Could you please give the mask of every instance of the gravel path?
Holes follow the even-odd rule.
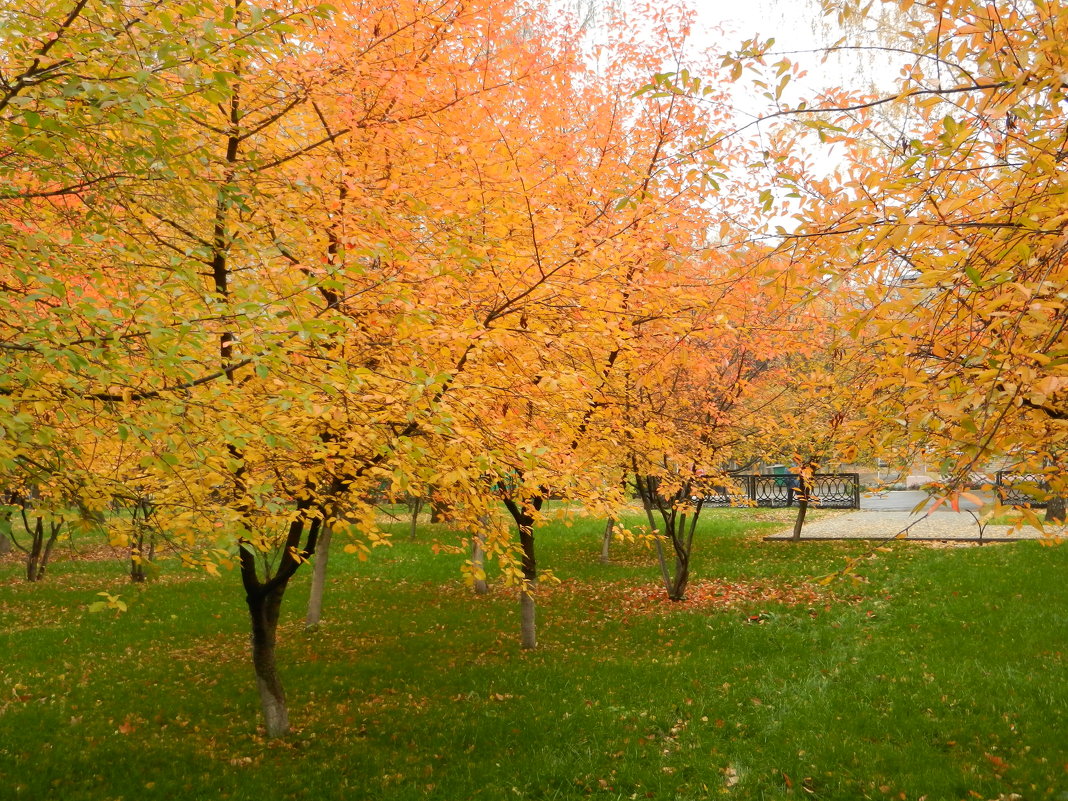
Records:
[[[981,531],[972,516],[966,513],[936,512],[926,516],[906,512],[884,511],[853,511],[807,523],[803,528],[802,539],[878,539],[891,538],[908,526],[908,540],[977,540]],[[1035,528],[1026,527],[1015,532],[1008,525],[987,525],[983,531],[983,540],[1009,541],[1040,538],[1041,534]],[[766,538],[773,540],[790,538],[792,532],[792,525]],[[1065,537],[1068,532],[1061,528],[1058,536]]]

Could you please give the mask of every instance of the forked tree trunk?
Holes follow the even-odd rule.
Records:
[[[326,579],[328,574],[328,564],[332,531],[330,526],[324,526],[319,536],[314,559],[305,625],[305,630],[313,630],[320,624]]]
[[[670,601],[685,601],[689,578],[689,566],[696,529],[703,503],[699,498],[690,514],[684,511],[691,502],[690,482],[685,482],[680,490],[671,498],[661,498],[658,493],[657,482],[650,477],[638,475],[634,482],[641,498],[651,530],[659,530],[660,534],[655,541],[662,582]],[[674,572],[669,565],[669,560],[664,545],[665,541],[671,545],[674,555]],[[663,523],[662,527],[657,526],[653,511],[654,504],[660,513]]]
[[[63,521],[53,521],[49,523],[47,536],[45,530],[45,523],[43,517],[37,517],[32,529],[26,523],[26,527],[31,536],[30,546],[27,553],[26,570],[26,577],[28,582],[37,582],[44,578],[47,566],[54,546],[62,530]]]
[[[610,564],[610,548],[615,522],[614,518],[609,518],[606,523],[605,531],[603,537],[600,560],[602,564]]]
[[[668,595],[670,600],[675,602],[685,600],[688,587],[689,575],[689,568],[696,528],[703,502],[699,500],[693,512],[689,517],[685,514],[678,514],[677,507],[673,508],[670,521],[671,535],[671,541],[675,551],[675,573]],[[690,495],[687,489],[686,496]]]
[[[669,600],[674,601],[681,601],[685,599],[689,577],[689,555],[687,552],[685,555],[677,553],[676,558],[674,579],[669,590]]]
[[[299,499],[296,507],[297,517],[290,521],[283,549],[274,574],[261,579],[257,567],[258,554],[250,543],[242,542],[240,550],[241,577],[250,618],[252,660],[258,688],[267,736],[271,738],[280,737],[288,731],[288,715],[285,697],[277,669],[275,656],[277,629],[282,601],[290,580],[304,562],[315,555],[320,536],[330,529],[332,521],[323,519],[324,509],[314,504],[311,496]],[[338,490],[339,479],[334,479],[327,495],[333,497]],[[312,519],[304,519],[303,514],[320,514]],[[303,539],[304,547],[299,548]]]
[[[251,639],[252,657],[264,719],[267,737],[272,738],[283,736],[289,731],[288,711],[284,692],[277,669],[276,654],[277,626],[285,587],[284,583],[271,590],[246,598],[250,616],[252,631]]]
[[[658,531],[660,527],[656,524],[653,508],[653,493],[655,489],[651,480],[639,476],[635,477],[635,484],[640,496],[649,526],[650,533]],[[673,584],[663,545],[666,533],[661,531],[659,536],[655,538],[655,545],[662,582],[666,591],[670,598],[673,590]]]

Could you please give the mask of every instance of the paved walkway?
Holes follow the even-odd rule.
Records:
[[[860,498],[860,510],[910,512],[918,507],[925,508],[931,505],[932,499],[926,492],[911,490],[875,493],[863,492]],[[993,501],[993,494],[988,491],[971,491],[968,497],[959,498],[959,509],[963,512],[970,510],[978,511],[982,505]],[[935,513],[949,512],[956,515],[948,504],[943,504]]]
[[[866,511],[862,510],[826,517],[820,520],[806,523],[802,532],[802,539],[889,539],[908,527],[907,539],[915,540],[978,540],[981,531],[973,517],[968,513],[938,512],[928,515],[897,511]],[[1021,539],[1036,539],[1042,537],[1038,530],[1028,527],[1015,531],[1008,525],[986,525],[982,533],[983,539],[993,541],[1013,541]],[[773,540],[790,538],[792,532],[792,525],[766,538]],[[1060,537],[1068,536],[1068,531],[1062,528],[1059,533]],[[1050,528],[1046,534],[1056,533]]]

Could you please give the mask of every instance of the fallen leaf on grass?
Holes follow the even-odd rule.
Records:
[[[738,784],[739,780],[737,771],[733,767],[729,766],[723,770],[724,776],[724,782],[727,787],[732,787]]]
[[[829,600],[839,600],[834,596],[810,583],[784,584],[762,581],[747,582],[743,581],[703,580],[691,584],[683,601],[670,601],[659,584],[645,584],[623,588],[619,604],[624,612],[638,614],[661,613],[672,610],[692,610],[731,609],[756,603],[779,604],[785,606],[803,606],[810,607]],[[750,618],[750,622],[764,622],[771,617],[765,612],[760,612]]]
[[[1007,770],[1010,766],[1005,760],[995,755],[989,753],[985,753],[984,756],[990,763],[994,769],[996,775],[999,775]]]

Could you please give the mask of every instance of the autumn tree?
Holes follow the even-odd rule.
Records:
[[[5,535],[11,544],[25,555],[25,574],[27,582],[35,582],[43,580],[53,550],[67,522],[62,505],[46,497],[40,497],[34,487],[34,497],[15,491],[10,493],[5,509]],[[21,521],[24,538],[16,534],[12,525],[13,517]]]
[[[460,115],[472,99],[522,82],[538,61],[519,31],[527,21],[505,6],[409,4],[339,6],[329,17],[310,17],[304,30],[315,46],[298,51],[279,35],[270,54],[232,66],[225,98],[191,119],[190,131],[222,154],[204,183],[189,182],[174,220],[156,215],[150,226],[170,239],[185,237],[208,269],[210,295],[217,306],[218,370],[226,376],[205,390],[204,424],[216,434],[207,451],[223,481],[222,530],[238,532],[236,554],[253,624],[253,654],[269,735],[285,732],[288,716],[274,657],[275,632],[286,586],[330,530],[355,522],[364,540],[351,546],[361,552],[380,540],[372,497],[381,485],[399,493],[456,467],[450,460],[428,462],[452,431],[445,408],[475,347],[461,321],[470,303],[454,304],[446,289],[468,279],[475,262],[458,253],[449,174],[434,180],[434,161],[457,142],[442,139],[443,130],[462,136]],[[214,488],[202,495],[198,508],[209,508]]]
[[[655,371],[663,353],[634,347],[642,329],[708,304],[698,296],[709,287],[708,276],[701,276],[703,252],[711,248],[708,231],[720,222],[707,200],[709,182],[731,152],[694,154],[692,146],[708,121],[671,95],[651,94],[627,100],[657,70],[685,49],[685,29],[671,31],[668,12],[656,20],[664,35],[659,44],[621,52],[599,75],[584,75],[573,66],[570,91],[590,113],[581,120],[566,116],[574,101],[557,89],[530,98],[524,126],[502,124],[477,155],[478,203],[485,209],[480,237],[485,250],[485,268],[464,283],[479,311],[462,325],[479,337],[468,367],[468,386],[445,402],[458,410],[456,433],[477,444],[464,448],[491,459],[490,472],[519,533],[523,646],[535,646],[533,586],[538,574],[534,534],[545,514],[544,498],[550,493],[608,511],[622,504],[621,475],[628,466],[623,434],[611,396],[617,376],[626,375],[638,361]],[[667,350],[672,344],[666,337],[659,342]]]
[[[426,274],[413,271],[419,234],[411,216],[399,215],[396,227],[376,226],[389,212],[391,150],[377,147],[375,133],[459,102],[450,74],[478,75],[492,48],[475,60],[464,36],[486,21],[484,9],[375,6],[273,10],[238,2],[225,9],[187,6],[179,18],[158,7],[96,9],[45,7],[16,17],[8,32],[27,44],[22,72],[11,76],[3,106],[13,139],[4,163],[11,223],[6,229],[5,324],[5,469],[35,471],[35,451],[60,444],[55,424],[140,445],[140,467],[156,479],[155,514],[174,536],[202,549],[185,560],[215,570],[218,563],[239,563],[253,630],[253,658],[270,735],[286,731],[287,713],[274,659],[274,639],[282,597],[293,573],[314,551],[322,529],[340,520],[339,506],[365,496],[400,443],[418,431],[448,379],[439,371],[428,373],[413,288]],[[372,163],[347,183],[339,155],[325,184],[313,170],[345,138],[344,159],[358,165],[370,150]],[[351,188],[358,203],[373,197],[378,209],[342,231],[345,197]],[[96,486],[86,505],[102,509],[115,494]],[[367,523],[371,516],[364,502],[354,517]],[[324,74],[345,88],[324,89]],[[139,111],[133,116],[116,111],[121,103]]]
[[[522,509],[534,509],[544,486],[598,485],[597,475],[571,457],[596,400],[589,391],[620,348],[619,315],[605,328],[606,311],[583,302],[592,290],[617,307],[619,276],[636,276],[657,238],[670,235],[669,207],[685,194],[678,179],[676,110],[670,99],[647,98],[634,113],[625,97],[636,82],[622,72],[632,54],[619,53],[608,81],[587,70],[569,33],[552,22],[548,11],[502,4],[351,3],[329,8],[265,8],[237,0],[223,8],[186,6],[178,16],[158,6],[44,5],[13,16],[5,34],[14,42],[1,112],[7,115],[5,277],[4,470],[32,472],[35,450],[78,448],[78,436],[96,436],[136,447],[137,488],[151,487],[152,517],[169,537],[186,544],[183,560],[211,571],[236,564],[250,612],[254,665],[269,736],[285,733],[289,718],[276,664],[275,637],[286,586],[329,531],[355,523],[364,537],[350,546],[362,553],[380,539],[370,498],[383,485],[397,494],[436,486],[505,560],[511,552],[488,512],[500,481],[520,477]],[[98,511],[123,494],[128,477],[79,487],[80,504]],[[553,431],[553,463],[534,442],[544,431]],[[659,68],[663,54],[649,50],[633,69]],[[572,109],[589,102],[590,117],[575,120]],[[477,415],[487,408],[502,413],[491,425]],[[513,571],[530,582],[534,565]]]
[[[825,135],[847,144],[850,157],[841,174],[804,185],[821,201],[807,206],[803,226],[790,245],[820,265],[825,274],[847,275],[868,285],[874,302],[854,313],[854,331],[862,332],[882,359],[882,379],[873,383],[869,419],[885,430],[887,418],[905,421],[904,445],[921,445],[938,454],[953,487],[995,460],[1047,474],[1053,494],[1064,493],[1062,442],[1065,434],[1065,307],[1060,293],[1065,284],[1060,192],[1064,140],[1062,56],[1051,43],[1060,39],[1068,18],[1057,4],[1019,3],[1005,8],[955,1],[932,6],[899,4],[911,32],[913,56],[894,96],[838,103],[842,110],[818,117]],[[889,107],[885,123],[873,126],[868,109]],[[850,4],[841,4],[840,13],[862,13]]]
[[[844,0],[820,5],[847,34],[832,50],[868,52],[883,46],[902,66],[896,88],[882,94],[865,87],[832,86],[797,99],[787,90],[804,66],[792,57],[775,53],[773,42],[756,38],[723,59],[735,80],[751,75],[769,103],[762,116],[709,132],[708,147],[756,129],[766,136],[760,158],[752,162],[767,184],[758,194],[766,220],[752,229],[782,243],[780,255],[814,287],[813,297],[846,285],[854,300],[840,308],[844,325],[875,364],[873,379],[858,388],[861,426],[843,428],[844,437],[869,439],[887,459],[922,451],[936,455],[951,493],[988,464],[1006,464],[1046,474],[1052,496],[1064,494],[1065,365],[1061,179],[1064,142],[1062,55],[1057,46],[1068,20],[1061,5],[1038,2],[983,4],[962,0],[930,4],[902,2],[874,6]],[[658,76],[654,88],[703,102],[683,73]]]
[[[791,404],[788,399],[797,399],[796,389],[806,378],[804,365],[825,343],[823,322],[806,311],[799,294],[775,282],[777,268],[762,249],[754,248],[748,253],[708,258],[687,270],[688,280],[703,288],[688,314],[645,327],[634,347],[649,350],[644,366],[633,368],[617,391],[636,490],[643,503],[651,530],[657,534],[657,547],[665,590],[673,601],[685,598],[698,520],[707,495],[738,491],[731,469],[788,447],[796,427],[808,425],[808,408]]]

